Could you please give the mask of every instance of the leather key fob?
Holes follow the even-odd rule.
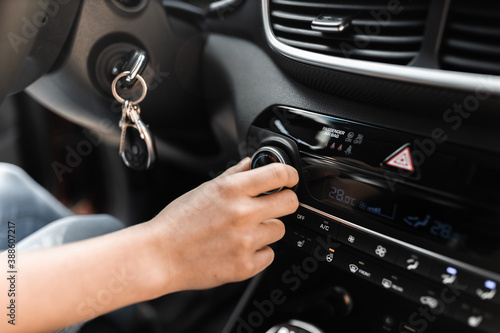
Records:
[[[154,138],[149,131],[149,126],[145,125],[139,120],[143,124],[139,124],[146,130],[144,132],[145,138],[142,140],[139,130],[133,126],[128,126],[126,130],[124,151],[120,154],[125,164],[130,168],[139,171],[149,170],[155,162],[156,158],[156,150]]]

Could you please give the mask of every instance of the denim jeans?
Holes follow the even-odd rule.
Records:
[[[47,248],[98,236],[121,229],[125,226],[114,217],[107,215],[75,215],[58,201],[48,192],[27,175],[23,170],[16,166],[0,162],[0,251],[7,249],[8,245],[8,238],[7,233],[9,221],[15,223],[15,231],[16,247],[18,251],[28,251]],[[59,332],[77,332],[84,324],[77,324]]]

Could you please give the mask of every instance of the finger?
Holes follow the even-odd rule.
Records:
[[[259,249],[263,248],[280,240],[285,234],[285,227],[284,223],[277,219],[273,219],[262,222],[258,227],[255,233],[256,241],[256,248]]]
[[[250,165],[251,159],[248,157],[246,157],[239,162],[239,163],[232,167],[226,170],[223,174],[224,175],[228,175],[235,174],[241,172],[246,171],[250,169]]]
[[[279,163],[275,163],[232,175],[234,178],[234,183],[237,183],[243,192],[251,196],[257,196],[262,193],[283,187],[293,187],[298,183],[299,177],[296,169],[287,165]]]
[[[252,216],[255,221],[264,221],[270,219],[274,219],[294,213],[298,209],[299,203],[297,196],[292,190],[284,190],[279,192],[264,196],[253,198],[251,198],[251,203],[247,208],[252,210]]]
[[[259,273],[269,266],[274,260],[275,254],[273,250],[268,246],[262,248],[257,251],[256,252],[254,256],[254,271],[252,275],[252,276],[257,274]]]

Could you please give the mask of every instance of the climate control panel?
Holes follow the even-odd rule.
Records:
[[[296,191],[301,204],[297,212],[284,218],[288,230],[283,242],[309,256],[354,278],[362,280],[381,290],[412,303],[423,310],[408,319],[404,329],[410,332],[421,332],[430,321],[424,316],[441,316],[477,332],[500,332],[500,210],[497,204],[500,199],[499,177],[490,177],[500,173],[500,156],[449,143],[445,131],[435,131],[431,137],[417,137],[410,134],[354,122],[287,107],[278,106],[268,110],[256,119],[248,134],[250,143],[259,137],[260,144],[253,155],[252,168],[271,163],[290,163],[299,170],[300,181]]]

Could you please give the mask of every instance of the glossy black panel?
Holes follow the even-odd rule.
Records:
[[[497,203],[500,198],[500,188],[497,175],[500,171],[500,157],[488,152],[451,143],[447,139],[447,132],[443,129],[436,128],[434,137],[424,137],[390,129],[355,122],[298,109],[281,106],[276,106],[265,111],[255,120],[255,131],[259,128],[294,140],[298,146],[300,163],[294,166],[300,170],[301,180],[298,190],[299,201],[322,212],[345,220],[360,226],[433,252],[500,273],[497,261],[500,251],[500,245],[497,240],[500,235],[500,210]],[[250,136],[259,136],[252,129]]]
[[[398,131],[367,125],[297,109],[284,107],[275,107],[260,115],[255,122],[256,126],[290,137],[296,141],[301,151],[360,169],[385,178],[391,190],[398,184],[427,189],[434,192],[439,192],[455,199],[463,199],[476,202],[480,205],[494,204],[500,200],[500,177],[493,176],[500,173],[500,156],[483,151],[449,143],[448,137],[449,131],[442,128],[435,128],[431,137],[421,137]],[[391,166],[387,162],[408,146],[411,156],[413,170]]]
[[[376,178],[368,174],[363,173],[337,163],[304,156],[301,160],[307,189],[315,199],[334,208],[342,210],[354,221],[361,217],[373,219],[383,222],[412,234],[424,237],[433,242],[437,242],[451,249],[475,255],[482,255],[487,256],[494,251],[499,249],[500,245],[496,240],[500,235],[500,224],[495,222],[498,218],[497,213],[447,199],[443,197],[422,192],[409,191],[403,186],[397,186],[397,190],[391,191],[386,181],[382,178]]]

